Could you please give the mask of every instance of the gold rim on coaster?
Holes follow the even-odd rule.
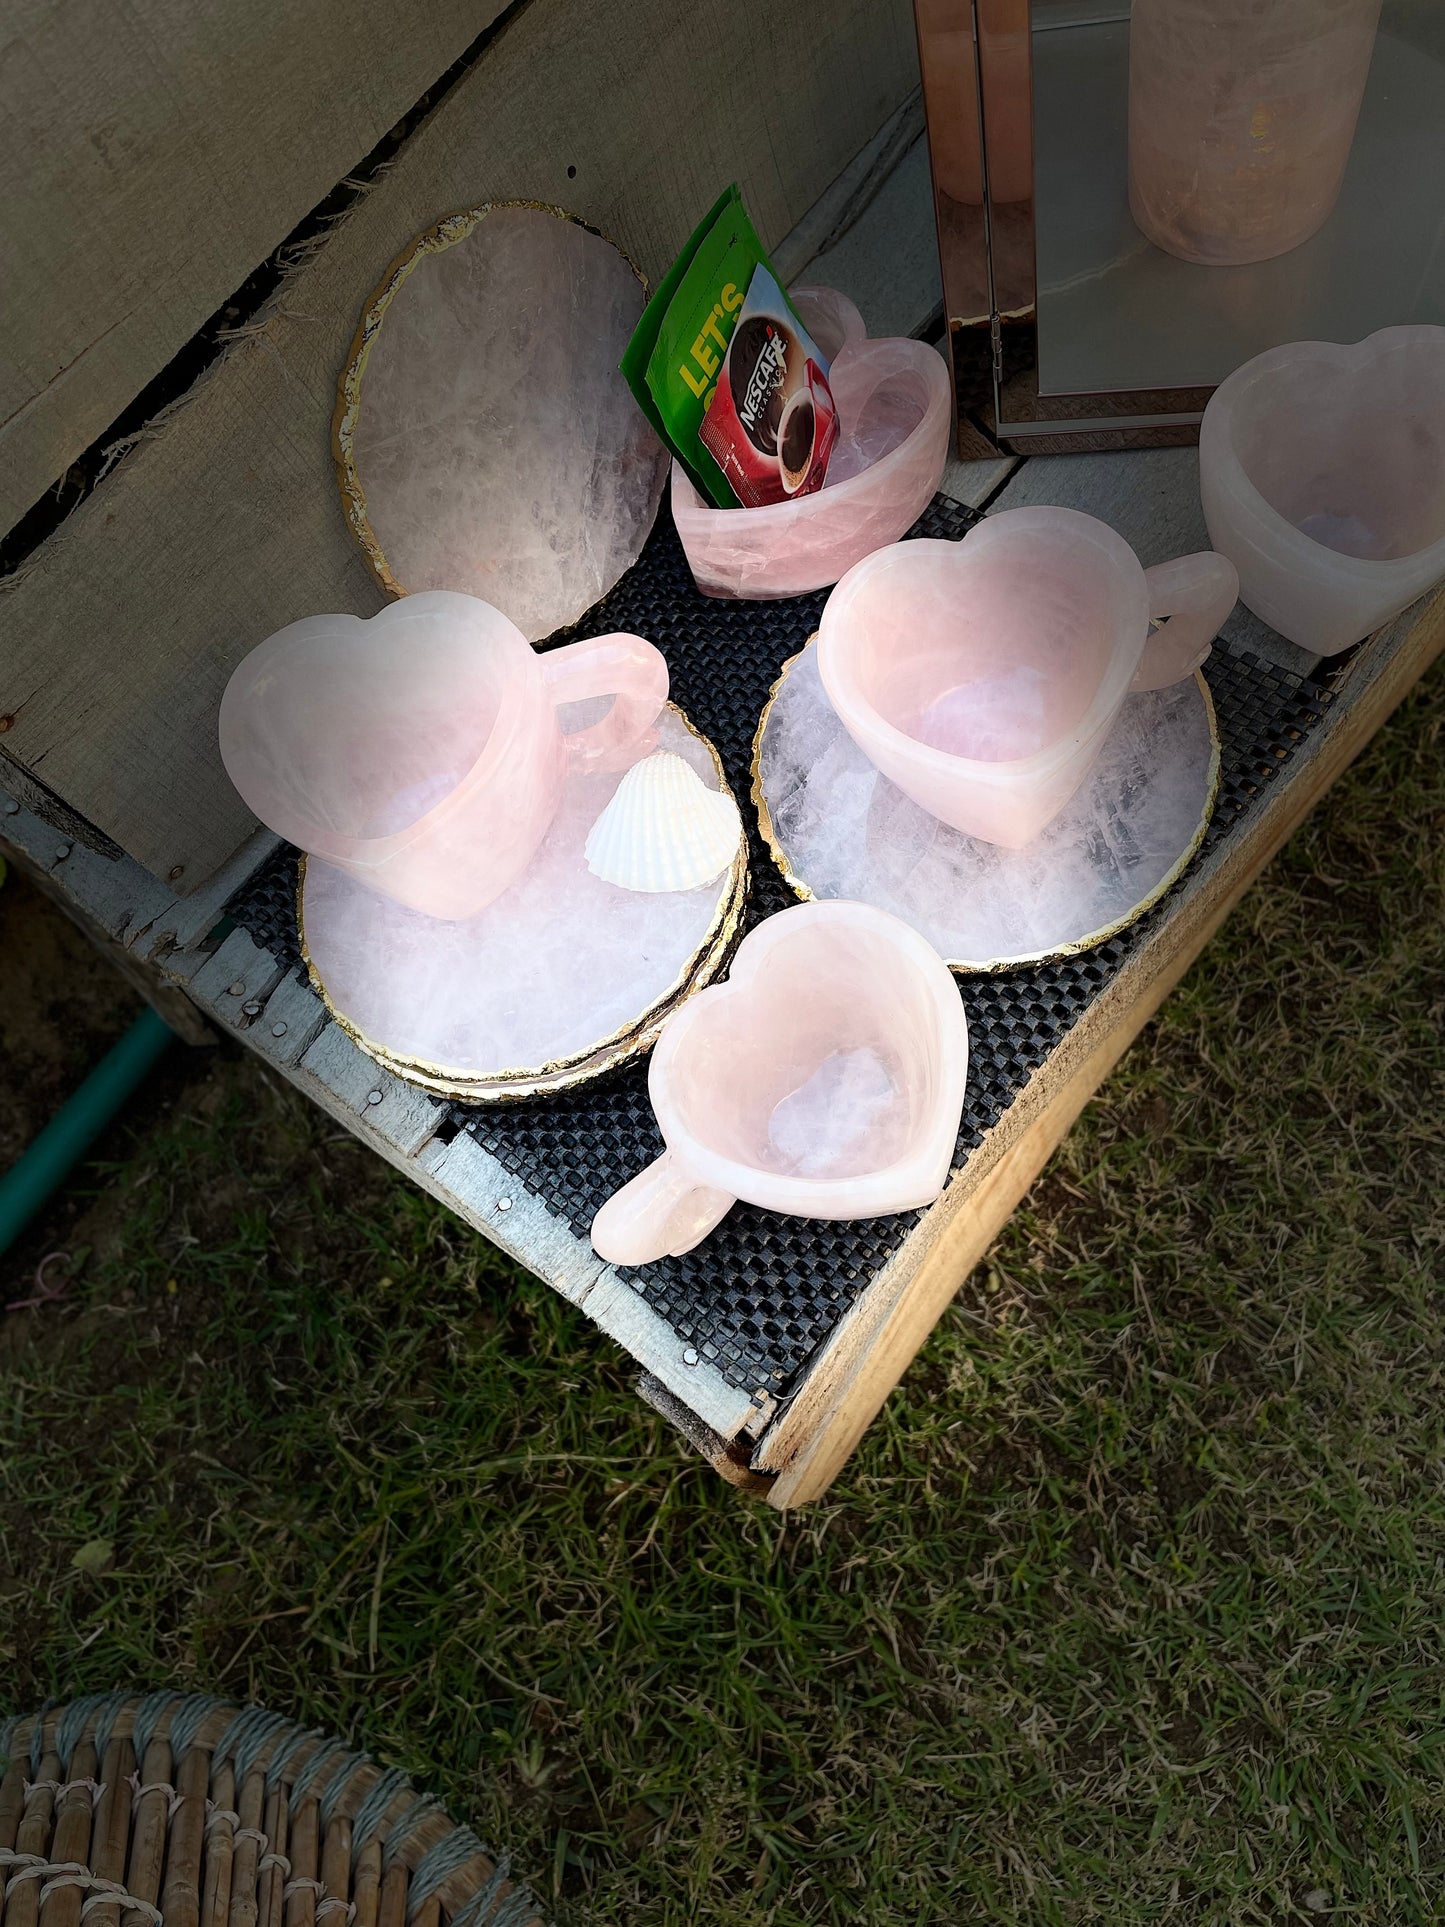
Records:
[[[393,260],[366,301],[340,379],[332,423],[332,454],[347,524],[384,591],[397,599],[408,593],[393,574],[369,520],[364,490],[356,465],[354,439],[360,412],[362,380],[374,342],[393,299],[413,269],[425,256],[440,253],[470,235],[489,213],[511,209],[525,209],[548,214],[584,229],[614,248],[634,273],[646,296],[648,281],[630,255],[599,228],[559,206],[529,199],[492,201],[449,213],[409,243]]]
[[[720,970],[740,929],[747,896],[748,876],[747,840],[744,832],[706,932],[672,983],[638,1015],[602,1040],[537,1067],[505,1068],[478,1078],[452,1066],[397,1052],[371,1038],[336,1006],[311,955],[306,933],[304,901],[308,857],[302,852],[298,868],[296,911],[301,952],[311,984],[329,1015],[365,1052],[399,1076],[425,1083],[444,1095],[470,1095],[483,1102],[494,1087],[527,1086],[520,1091],[498,1090],[497,1096],[523,1096],[566,1089],[611,1069],[655,1039],[655,1032],[643,1042],[643,1034]],[[663,705],[708,752],[717,776],[718,793],[735,801],[716,747],[676,702]]]
[[[1221,741],[1213,698],[1201,668],[1192,673],[1203,699],[1211,744],[1211,755],[1205,796],[1196,833],[1167,874],[1125,916],[1079,939],[1039,951],[988,960],[944,959],[948,969],[960,974],[994,974],[1031,964],[1074,956],[1091,949],[1135,923],[1163,898],[1189,865],[1203,843],[1218,795],[1221,765]],[[804,901],[815,900],[815,892],[793,868],[777,834],[762,785],[762,755],[764,736],[774,705],[792,669],[818,637],[815,631],[802,650],[787,660],[771,688],[758,722],[753,742],[751,794],[764,841],[779,872],[797,897]]]
[[[561,1074],[523,1082],[488,1081],[452,1084],[395,1062],[377,1050],[368,1051],[383,1068],[433,1095],[468,1103],[493,1105],[518,1102],[567,1092],[614,1070],[651,1050],[672,1012],[716,979],[728,963],[739,938],[748,892],[747,877],[744,871],[743,887],[721,932],[694,975],[671,1002],[657,1010],[636,1035]]]

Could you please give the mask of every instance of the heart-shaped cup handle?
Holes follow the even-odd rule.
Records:
[[[656,745],[654,725],[668,696],[669,678],[666,660],[652,643],[636,635],[620,632],[570,643],[540,656],[543,677],[554,705],[612,695],[612,707],[597,723],[564,737],[571,757],[583,767],[598,770],[625,768]]]
[[[602,1205],[591,1226],[592,1248],[608,1263],[620,1266],[643,1265],[665,1256],[678,1256],[691,1249],[710,1233],[736,1201],[734,1196],[694,1180],[668,1150]]]
[[[1218,632],[1239,598],[1239,577],[1233,564],[1215,552],[1205,550],[1150,568],[1145,572],[1150,617],[1161,625],[1150,632],[1132,688],[1135,692],[1161,689],[1189,675],[1203,663]]]

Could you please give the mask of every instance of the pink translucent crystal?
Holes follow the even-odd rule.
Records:
[[[645,292],[629,262],[614,246],[576,222],[526,206],[498,206],[447,246],[421,254],[395,292],[369,347],[354,438],[355,462],[373,532],[402,590],[461,589],[490,601],[533,641],[577,620],[634,562],[655,519],[669,460],[619,372],[619,360],[645,305]]]
[[[600,637],[538,654],[505,615],[460,592],[432,591],[406,597],[367,620],[343,614],[308,617],[279,631],[242,660],[226,687],[219,717],[220,751],[230,778],[252,811],[274,831],[383,894],[437,919],[468,918],[500,895],[526,867],[554,817],[570,759],[597,768],[622,768],[648,745],[669,687],[665,658],[645,639],[625,634]],[[555,707],[610,695],[616,699],[605,717],[582,732],[563,736]]]
[[[590,872],[584,853],[588,833],[617,790],[621,775],[573,764],[556,815],[531,862],[506,892],[472,918],[442,922],[377,895],[325,863],[308,862],[303,893],[304,930],[311,962],[335,1009],[381,1051],[438,1068],[448,1081],[465,1082],[576,1059],[638,1024],[641,1015],[676,995],[718,922],[721,906],[734,888],[731,872],[695,890],[637,892],[604,881]],[[669,707],[658,718],[659,742],[691,768],[711,794],[720,780],[709,747]]]
[[[1201,495],[1212,544],[1238,566],[1243,602],[1280,633],[1316,654],[1335,654],[1392,618],[1445,576],[1445,327],[1421,325],[1384,329],[1353,345],[1299,342],[1271,349],[1234,372],[1212,395],[1202,422],[1199,450]]]
[[[946,464],[952,421],[951,388],[946,364],[934,348],[908,339],[866,340],[855,307],[830,290],[795,290],[792,297],[806,327],[832,362],[829,381],[839,411],[841,432],[821,491],[759,508],[719,510],[705,503],[676,462],[672,474],[672,513],[698,588],[709,595],[763,600],[806,593],[831,584],[865,555],[898,539],[915,522],[934,495]]]
[[[1062,507],[1007,510],[988,517],[959,542],[913,540],[876,553],[848,573],[830,596],[819,627],[818,664],[825,690],[843,725],[875,767],[929,813],[971,836],[1016,849],[1030,842],[1076,793],[1094,764],[1128,692],[1168,686],[1200,665],[1237,596],[1238,578],[1225,558],[1205,552],[1145,570],[1119,534],[1094,518]],[[1150,618],[1169,618],[1151,635]]]
[[[1147,238],[1172,255],[1203,264],[1240,264],[1272,258],[1306,241],[1330,215],[1342,184],[1372,54],[1381,0],[1134,0],[1130,30],[1129,188],[1133,218]]]
[[[780,1212],[822,1219],[870,1217],[922,1206],[937,1196],[947,1178],[963,1102],[968,1053],[966,1024],[957,986],[932,947],[899,920],[862,904],[835,902],[798,905],[755,927],[738,951],[727,984],[702,991],[669,1018],[650,1063],[649,1091],[667,1151],[605,1204],[592,1224],[593,1247],[610,1264],[633,1265],[689,1250],[741,1199]]]
[[[855,304],[840,291],[819,286],[801,286],[789,290],[789,297],[810,336],[829,360],[835,359],[844,347],[858,346],[867,339],[865,324]]]
[[[875,769],[843,727],[821,687],[814,644],[789,666],[768,713],[758,768],[775,841],[791,870],[817,898],[865,901],[910,923],[952,964],[984,969],[1077,946],[1126,921],[1178,868],[1195,841],[1211,798],[1216,756],[1207,700],[1194,679],[1127,697],[1094,766],[1075,796],[1028,846],[1014,850],[966,836],[921,808]]]

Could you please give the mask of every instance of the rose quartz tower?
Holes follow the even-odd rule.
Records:
[[[1130,30],[1129,195],[1133,219],[1151,242],[1184,260],[1208,265],[1244,264],[1278,256],[1307,240],[1329,216],[1341,189],[1372,54],[1381,0],[1134,0]]]

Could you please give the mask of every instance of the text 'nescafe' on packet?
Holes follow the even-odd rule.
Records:
[[[762,506],[821,488],[837,433],[837,415],[828,381],[829,363],[806,332],[767,260],[734,184],[718,199],[650,300],[622,359],[621,370],[656,432],[670,448],[703,498],[720,508]]]

